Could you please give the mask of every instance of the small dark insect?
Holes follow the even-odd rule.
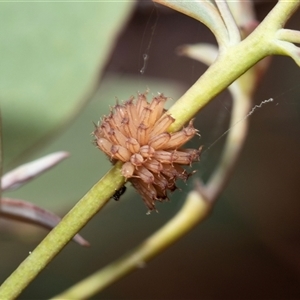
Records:
[[[120,198],[125,192],[127,188],[125,187],[127,186],[122,186],[121,188],[116,191],[112,197],[115,201],[118,201]]]

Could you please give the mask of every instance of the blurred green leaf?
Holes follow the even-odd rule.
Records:
[[[219,45],[222,46],[226,45],[228,42],[228,33],[222,17],[216,5],[213,1],[209,0],[195,1],[185,1],[163,0],[152,0],[155,2],[159,3],[184,14],[199,21],[209,28],[217,39]]]
[[[0,99],[3,119],[4,155],[6,165],[32,146],[48,133],[58,130],[78,112],[93,90],[96,82],[107,60],[108,55],[113,47],[116,37],[134,5],[132,1],[115,3],[105,2],[92,3],[88,2],[54,2],[0,3]]]

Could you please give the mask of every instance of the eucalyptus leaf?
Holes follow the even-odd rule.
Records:
[[[207,0],[199,1],[163,0],[155,0],[153,1],[171,8],[195,19],[201,22],[210,29],[216,38],[220,47],[227,45],[229,41],[229,37],[227,29],[219,12],[217,7],[211,1]]]
[[[34,150],[33,145],[48,134],[60,129],[79,112],[94,89],[98,78],[101,73],[118,34],[122,28],[134,5],[133,1],[113,2],[48,2],[4,2],[0,3],[0,97],[3,122],[3,133],[4,157],[6,165],[21,155],[24,151],[29,149]]]
[[[0,213],[0,218],[5,218],[13,220],[21,221],[26,223],[40,226],[50,230],[56,226],[61,220],[61,218],[53,213],[24,200],[20,199],[2,198],[0,202],[1,202]],[[89,242],[84,239],[83,237],[78,234],[76,234],[73,239],[76,242],[80,245],[85,246],[90,246]]]

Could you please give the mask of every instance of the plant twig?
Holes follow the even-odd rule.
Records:
[[[222,155],[221,159],[216,169],[210,178],[204,190],[205,195],[209,201],[214,202],[218,197],[225,187],[230,178],[232,172],[237,161],[245,141],[247,134],[249,122],[246,116],[250,109],[252,101],[249,95],[241,91],[241,90],[237,81],[231,85],[230,89],[233,97],[233,105],[231,119],[225,146]]]
[[[239,30],[237,25],[232,15],[229,7],[226,1],[222,0],[218,0],[215,2],[218,8],[224,22],[226,26],[229,37],[229,45],[234,45],[240,42],[241,38]]]
[[[0,201],[0,218],[7,218],[11,220],[16,220],[31,224],[37,225],[51,230],[61,221],[60,217],[50,211],[41,208],[30,202],[25,201],[21,199],[18,199],[3,197]],[[90,246],[89,242],[82,237],[78,234],[73,237],[73,241],[77,242],[80,246]]]
[[[300,31],[296,30],[286,29],[279,29],[277,33],[277,38],[283,40],[281,41],[285,41],[293,43],[300,43]]]
[[[22,165],[14,169],[3,175],[1,179],[2,190],[4,191],[18,188],[53,167],[69,156],[69,153],[64,151],[58,151],[60,152],[55,152],[38,159]]]
[[[268,25],[264,25],[245,42],[241,43],[220,57],[218,60],[174,106],[168,111],[176,120],[175,124],[171,127],[170,131],[176,131],[212,98],[247,70],[264,57],[272,53],[272,47],[266,47],[271,44],[268,40],[264,43],[261,38],[265,35],[265,28]],[[55,297],[55,299],[67,298],[70,299],[82,299],[87,298],[95,294],[114,282],[145,263],[187,232],[207,215],[210,207],[202,196],[201,201],[206,207],[199,210],[192,206],[190,211],[186,214],[183,213],[184,208],[179,212],[177,216],[168,223],[160,230],[141,245],[130,253],[87,278],[65,292]],[[240,152],[247,133],[248,121],[244,119],[252,103],[246,94],[237,94],[238,97],[234,100],[233,116],[231,123],[232,128],[228,138],[222,159],[219,167],[213,175],[204,194],[210,199],[216,199],[226,183]],[[277,20],[281,19],[280,25],[284,24],[284,14],[288,15],[294,8],[280,1],[281,10],[283,4],[285,13],[278,16]],[[199,193],[191,192],[188,197],[198,199],[203,190],[199,189]],[[272,39],[276,30],[274,28],[268,32],[267,38]],[[238,53],[242,53],[243,59],[235,57]],[[239,126],[235,126],[238,121],[242,121]],[[189,202],[186,202],[185,207],[187,207]],[[180,222],[174,221],[178,218]]]
[[[193,191],[188,194],[186,202],[178,213],[165,225],[136,248],[124,256],[83,280],[64,292],[54,297],[53,299],[86,299],[94,295],[109,285],[133,271],[144,266],[148,261],[169,247],[193,228],[201,221],[206,218],[210,211],[211,207],[210,203],[201,197],[196,191]]]
[[[300,2],[280,0],[261,24],[256,28],[252,34],[239,44],[229,48],[216,61],[208,70],[176,103],[168,112],[177,120],[172,125],[169,131],[177,131],[214,97],[260,60],[269,55],[276,54],[277,49],[272,42],[277,30],[282,28],[286,22],[299,6]],[[116,165],[106,176],[95,185],[69,213],[62,221],[42,242],[32,253],[3,284],[0,288],[0,299],[14,299],[57,254],[67,243],[107,201],[113,194],[115,190],[121,187],[124,182],[123,178],[120,174],[120,166]],[[135,267],[139,263],[151,258],[165,248],[168,244],[158,239],[150,240],[151,244],[143,244],[138,251],[130,254],[122,260],[103,270],[102,276],[107,277],[104,286],[122,276]],[[168,227],[163,227],[169,237],[167,241],[170,245],[174,240],[174,232],[168,232]],[[176,235],[185,233],[182,223]],[[192,191],[191,197],[199,197],[196,193]],[[142,255],[135,258],[134,253],[142,253]],[[157,250],[148,252],[149,247]],[[109,274],[113,274],[114,270],[114,275],[109,278]],[[188,215],[189,219],[193,211]],[[189,223],[188,219],[183,223]],[[120,262],[125,262],[123,266]]]
[[[175,122],[170,126],[169,131],[173,132],[182,128],[185,123],[189,120],[213,98],[230,85],[234,81],[260,60],[269,55],[277,54],[278,48],[274,45],[273,40],[278,29],[282,28],[290,17],[300,5],[300,1],[295,2],[280,1],[276,5],[262,22],[248,37],[238,44],[229,48],[220,55],[215,62],[195,83],[167,112],[175,118]]]
[[[20,265],[0,287],[0,299],[10,300],[11,299],[15,299],[22,291],[39,273],[63,248],[73,237],[108,201],[113,195],[116,189],[120,188],[124,183],[124,178],[121,174],[120,170],[121,164],[117,163],[100,181],[93,186],[90,190],[73,208],[62,220],[45,238],[36,248]]]

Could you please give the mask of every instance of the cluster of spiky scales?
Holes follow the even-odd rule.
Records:
[[[181,149],[182,146],[194,136],[197,132],[191,120],[188,126],[177,132],[173,133],[168,133],[167,128],[176,120],[169,115],[164,113],[164,105],[167,99],[163,94],[153,97],[152,101],[148,103],[146,93],[138,94],[137,100],[133,97],[124,103],[115,105],[108,116],[104,116],[97,126],[93,133],[98,148],[105,152],[113,162],[120,161],[124,162],[121,172],[124,177],[129,180],[141,195],[145,203],[150,211],[155,209],[155,201],[161,201],[168,198],[167,191],[174,191],[176,188],[175,181],[178,179],[186,180],[189,175],[182,167],[182,165],[191,165],[192,162],[199,160],[201,149]]]

